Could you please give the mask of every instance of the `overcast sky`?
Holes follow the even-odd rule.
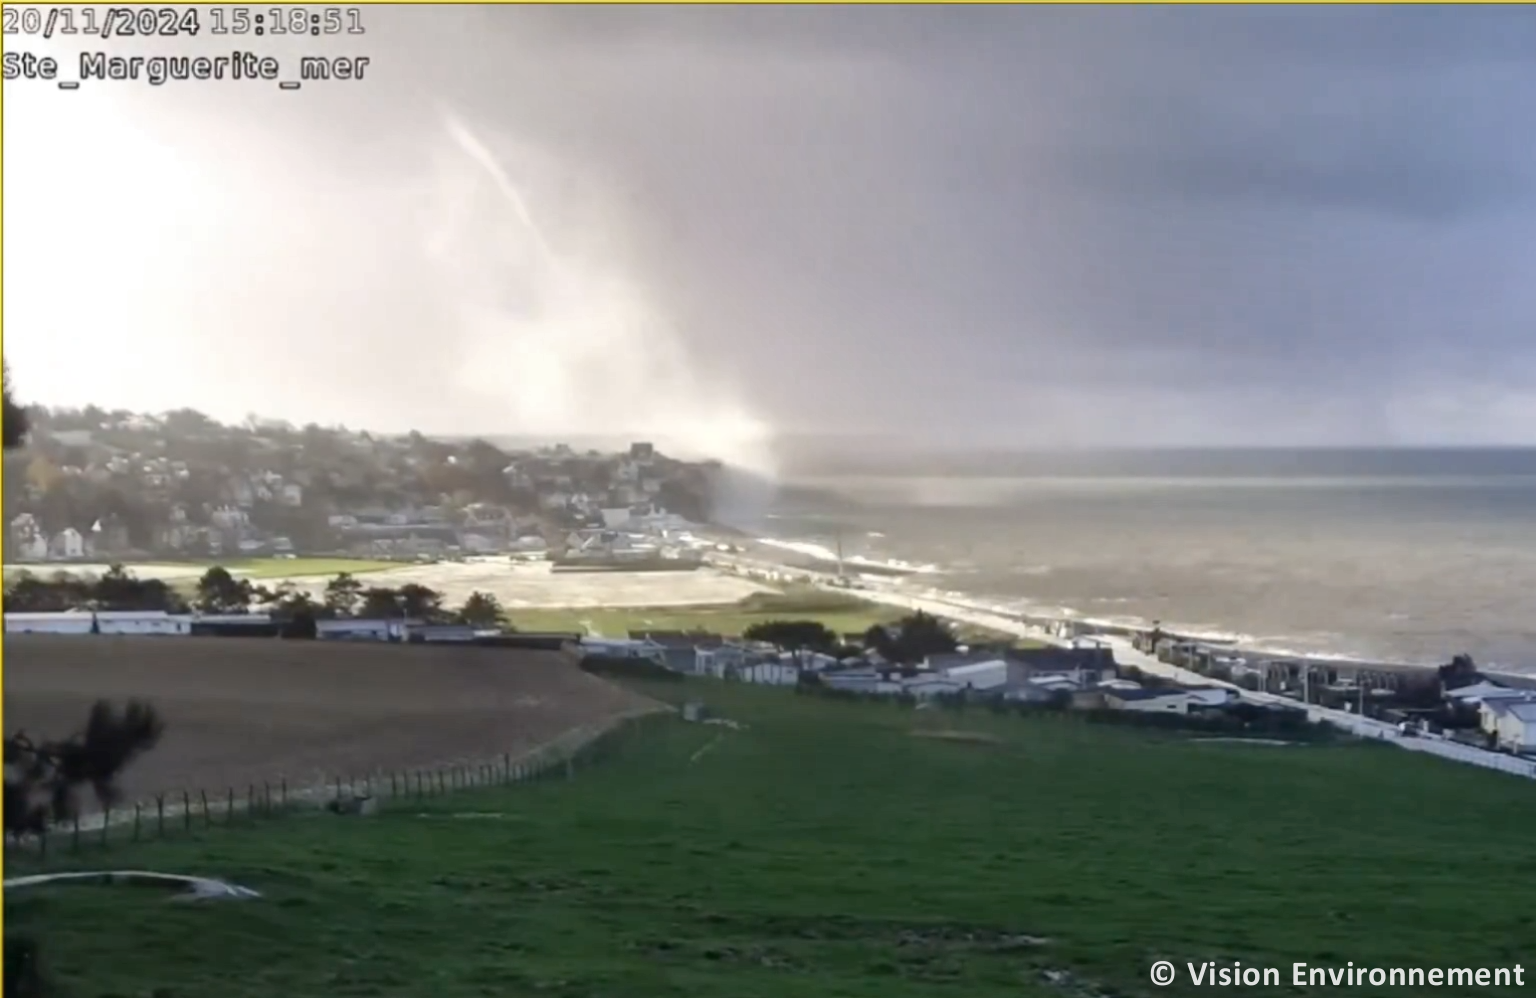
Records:
[[[1143,8],[807,7],[367,8],[364,36],[338,39],[204,38],[191,45],[111,43],[114,53],[217,53],[237,46],[289,58],[323,52],[371,57],[366,80],[285,91],[257,82],[89,83],[72,94],[29,80],[5,83],[5,352],[22,395],[35,401],[158,409],[190,405],[230,419],[252,413],[373,428],[460,432],[643,431],[725,451],[772,431],[884,432],[906,438],[991,444],[1536,443],[1536,12],[1522,8]]]

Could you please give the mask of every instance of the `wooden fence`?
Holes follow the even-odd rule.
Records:
[[[78,816],[66,823],[53,825],[40,834],[11,839],[6,846],[23,853],[22,862],[30,865],[109,846],[187,836],[217,827],[246,825],[330,806],[333,802],[368,798],[382,806],[395,801],[422,800],[467,790],[509,786],[538,781],[575,778],[576,773],[620,751],[627,740],[642,735],[646,728],[673,714],[670,708],[648,707],[599,724],[575,729],[531,751],[353,777],[334,777],[326,782],[292,786],[285,779],[211,791],[203,789],[164,793],[134,804]]]

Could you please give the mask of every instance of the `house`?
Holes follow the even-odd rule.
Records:
[[[83,635],[92,633],[94,617],[91,613],[78,611],[58,612],[8,612],[3,613],[5,634],[34,634]]]
[[[939,675],[922,675],[905,680],[901,684],[901,692],[922,700],[961,693],[966,687],[962,682]]]
[[[736,677],[742,681],[764,685],[785,686],[795,686],[799,680],[800,670],[794,664],[781,661],[769,661],[750,664],[738,668],[735,673]]]
[[[1068,676],[1047,674],[1029,677],[1020,683],[1009,682],[1003,689],[1003,699],[1031,703],[1046,703],[1051,702],[1064,695],[1070,697],[1081,689],[1075,680]]]
[[[1480,709],[1480,728],[1493,738],[1498,748],[1519,754],[1536,753],[1536,699],[1497,698],[1484,700]]]
[[[99,611],[94,614],[96,631],[101,634],[132,635],[162,635],[183,636],[191,633],[193,618],[186,615],[173,615],[163,611]]]
[[[1238,699],[1238,693],[1234,690],[1223,687],[1191,687],[1181,690],[1190,697],[1190,709],[1208,709],[1222,707]]]
[[[742,645],[729,642],[712,648],[696,647],[696,665],[695,670],[698,674],[722,678],[748,664],[760,660],[761,656]]]
[[[1103,692],[1106,705],[1112,709],[1153,713],[1169,713],[1188,714],[1192,701],[1187,691],[1180,689],[1144,689],[1138,690],[1108,689]]]
[[[1004,654],[1010,667],[1009,679],[1011,684],[1022,682],[1029,677],[1048,674],[1069,676],[1080,688],[1087,688],[1117,676],[1117,669],[1112,649],[1096,645],[1069,648],[1050,647],[1011,649]]]
[[[412,643],[470,643],[476,639],[476,630],[472,625],[454,624],[408,624],[404,630],[405,640]]]
[[[49,557],[63,560],[79,559],[85,557],[85,544],[83,535],[73,527],[67,527],[54,536],[49,546]]]
[[[18,561],[40,561],[46,559],[49,548],[48,540],[33,515],[29,513],[21,513],[10,524],[11,535],[10,550]]]
[[[1473,684],[1448,691],[1445,695],[1447,699],[1474,706],[1492,699],[1511,698],[1520,699],[1530,695],[1530,691],[1514,689],[1484,680]]]
[[[637,639],[605,638],[591,635],[581,637],[579,644],[583,654],[599,655],[611,657],[650,659],[660,664],[665,664],[665,647],[658,642],[647,638]]]
[[[1008,683],[1008,666],[1001,658],[943,669],[938,675],[943,678],[957,683],[963,688],[981,691],[1000,689]]]
[[[403,619],[328,619],[316,621],[316,639],[326,640],[385,641],[399,641],[403,639],[406,629],[411,622]]]
[[[720,635],[704,632],[689,632],[661,630],[640,632],[631,630],[627,633],[631,640],[651,639],[662,647],[666,667],[682,673],[693,674],[698,672],[698,649],[703,648],[718,648],[725,642]]]

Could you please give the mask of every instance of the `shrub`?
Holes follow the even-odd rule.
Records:
[[[648,658],[591,654],[580,659],[579,668],[591,674],[641,680],[682,681],[684,676]]]

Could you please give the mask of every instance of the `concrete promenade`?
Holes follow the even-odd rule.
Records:
[[[1329,723],[1362,737],[1388,741],[1403,749],[1436,755],[1455,762],[1491,769],[1536,780],[1536,762],[1500,753],[1496,753],[1433,736],[1404,736],[1391,724],[1348,712],[1307,704],[1308,718],[1317,723]],[[1043,628],[973,602],[917,595],[884,588],[857,591],[857,595],[872,601],[929,614],[1060,647],[1071,647],[1071,642],[1047,634]],[[1220,686],[1235,690],[1246,701],[1268,705],[1302,706],[1295,700],[1272,694],[1251,691],[1163,662],[1134,648],[1128,638],[1096,637],[1092,639],[1110,647],[1118,664],[1191,685]]]

